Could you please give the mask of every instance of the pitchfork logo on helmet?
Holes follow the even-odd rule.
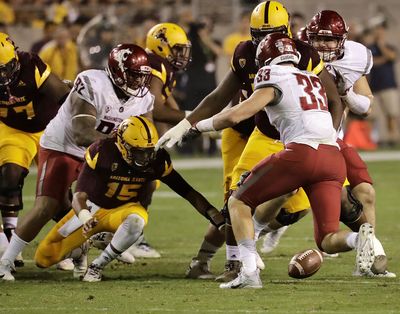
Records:
[[[274,65],[285,62],[291,62],[297,65],[300,59],[300,55],[296,48],[294,41],[286,35],[281,33],[273,33],[266,36],[260,43],[257,48],[256,55],[256,62],[259,67],[267,65]]]
[[[309,42],[319,53],[324,62],[330,62],[339,58],[343,55],[345,41],[347,38],[348,28],[344,20],[337,12],[330,10],[325,10],[316,14],[308,24],[306,28],[307,30],[307,35]]]
[[[151,68],[149,62],[147,53],[139,46],[131,44],[120,44],[110,52],[108,63],[106,70],[112,82],[128,96],[143,97],[147,94],[151,76]]]

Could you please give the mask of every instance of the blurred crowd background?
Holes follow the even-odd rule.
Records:
[[[186,30],[192,43],[192,62],[185,73],[180,73],[175,95],[182,110],[192,110],[207,94],[213,90],[229,68],[230,59],[235,47],[240,41],[250,39],[249,22],[252,9],[257,5],[259,1],[241,0],[70,0],[65,1],[29,0],[0,0],[0,31],[9,33],[20,49],[39,54],[45,62],[49,63],[55,73],[63,79],[73,80],[78,72],[88,68],[104,68],[107,62],[108,53],[116,44],[124,42],[136,43],[144,47],[146,34],[151,27],[159,22],[175,22]],[[373,113],[366,119],[351,115],[346,126],[346,139],[349,143],[362,150],[372,150],[382,147],[400,148],[400,136],[399,132],[400,118],[399,90],[397,83],[399,72],[397,52],[400,47],[399,38],[400,0],[386,0],[375,2],[364,0],[349,1],[345,0],[287,0],[282,2],[291,14],[292,32],[294,34],[309,21],[314,14],[323,9],[332,9],[338,11],[345,19],[349,27],[349,39],[362,42],[371,49],[374,56],[374,66],[369,77],[370,82],[375,98]],[[214,137],[205,136],[197,144],[181,148],[180,154],[218,154],[218,142]]]

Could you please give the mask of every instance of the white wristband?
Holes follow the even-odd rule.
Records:
[[[78,213],[78,217],[80,221],[84,224],[93,217],[89,210],[85,209],[80,209],[82,210]]]
[[[203,132],[215,131],[215,129],[213,123],[213,117],[210,118],[206,119],[205,119],[198,122],[195,126],[198,130],[198,131]]]
[[[342,97],[351,111],[356,114],[362,115],[367,113],[371,105],[371,99],[368,97],[360,94],[356,94],[353,90],[353,88],[351,88],[347,93],[346,95]]]
[[[183,111],[185,112],[185,118],[189,116],[187,115],[190,115],[192,111],[187,110]]]

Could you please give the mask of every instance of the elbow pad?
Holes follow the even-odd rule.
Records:
[[[353,88],[350,88],[346,95],[341,97],[344,100],[351,111],[356,114],[363,115],[367,113],[371,105],[371,99],[368,97],[363,95],[357,94],[353,91]]]

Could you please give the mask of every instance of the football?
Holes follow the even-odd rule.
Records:
[[[320,268],[323,261],[323,257],[321,252],[316,249],[308,249],[308,250],[300,252],[293,256],[289,263],[288,268],[288,275],[293,278],[300,279],[306,278],[311,276],[317,272]]]

